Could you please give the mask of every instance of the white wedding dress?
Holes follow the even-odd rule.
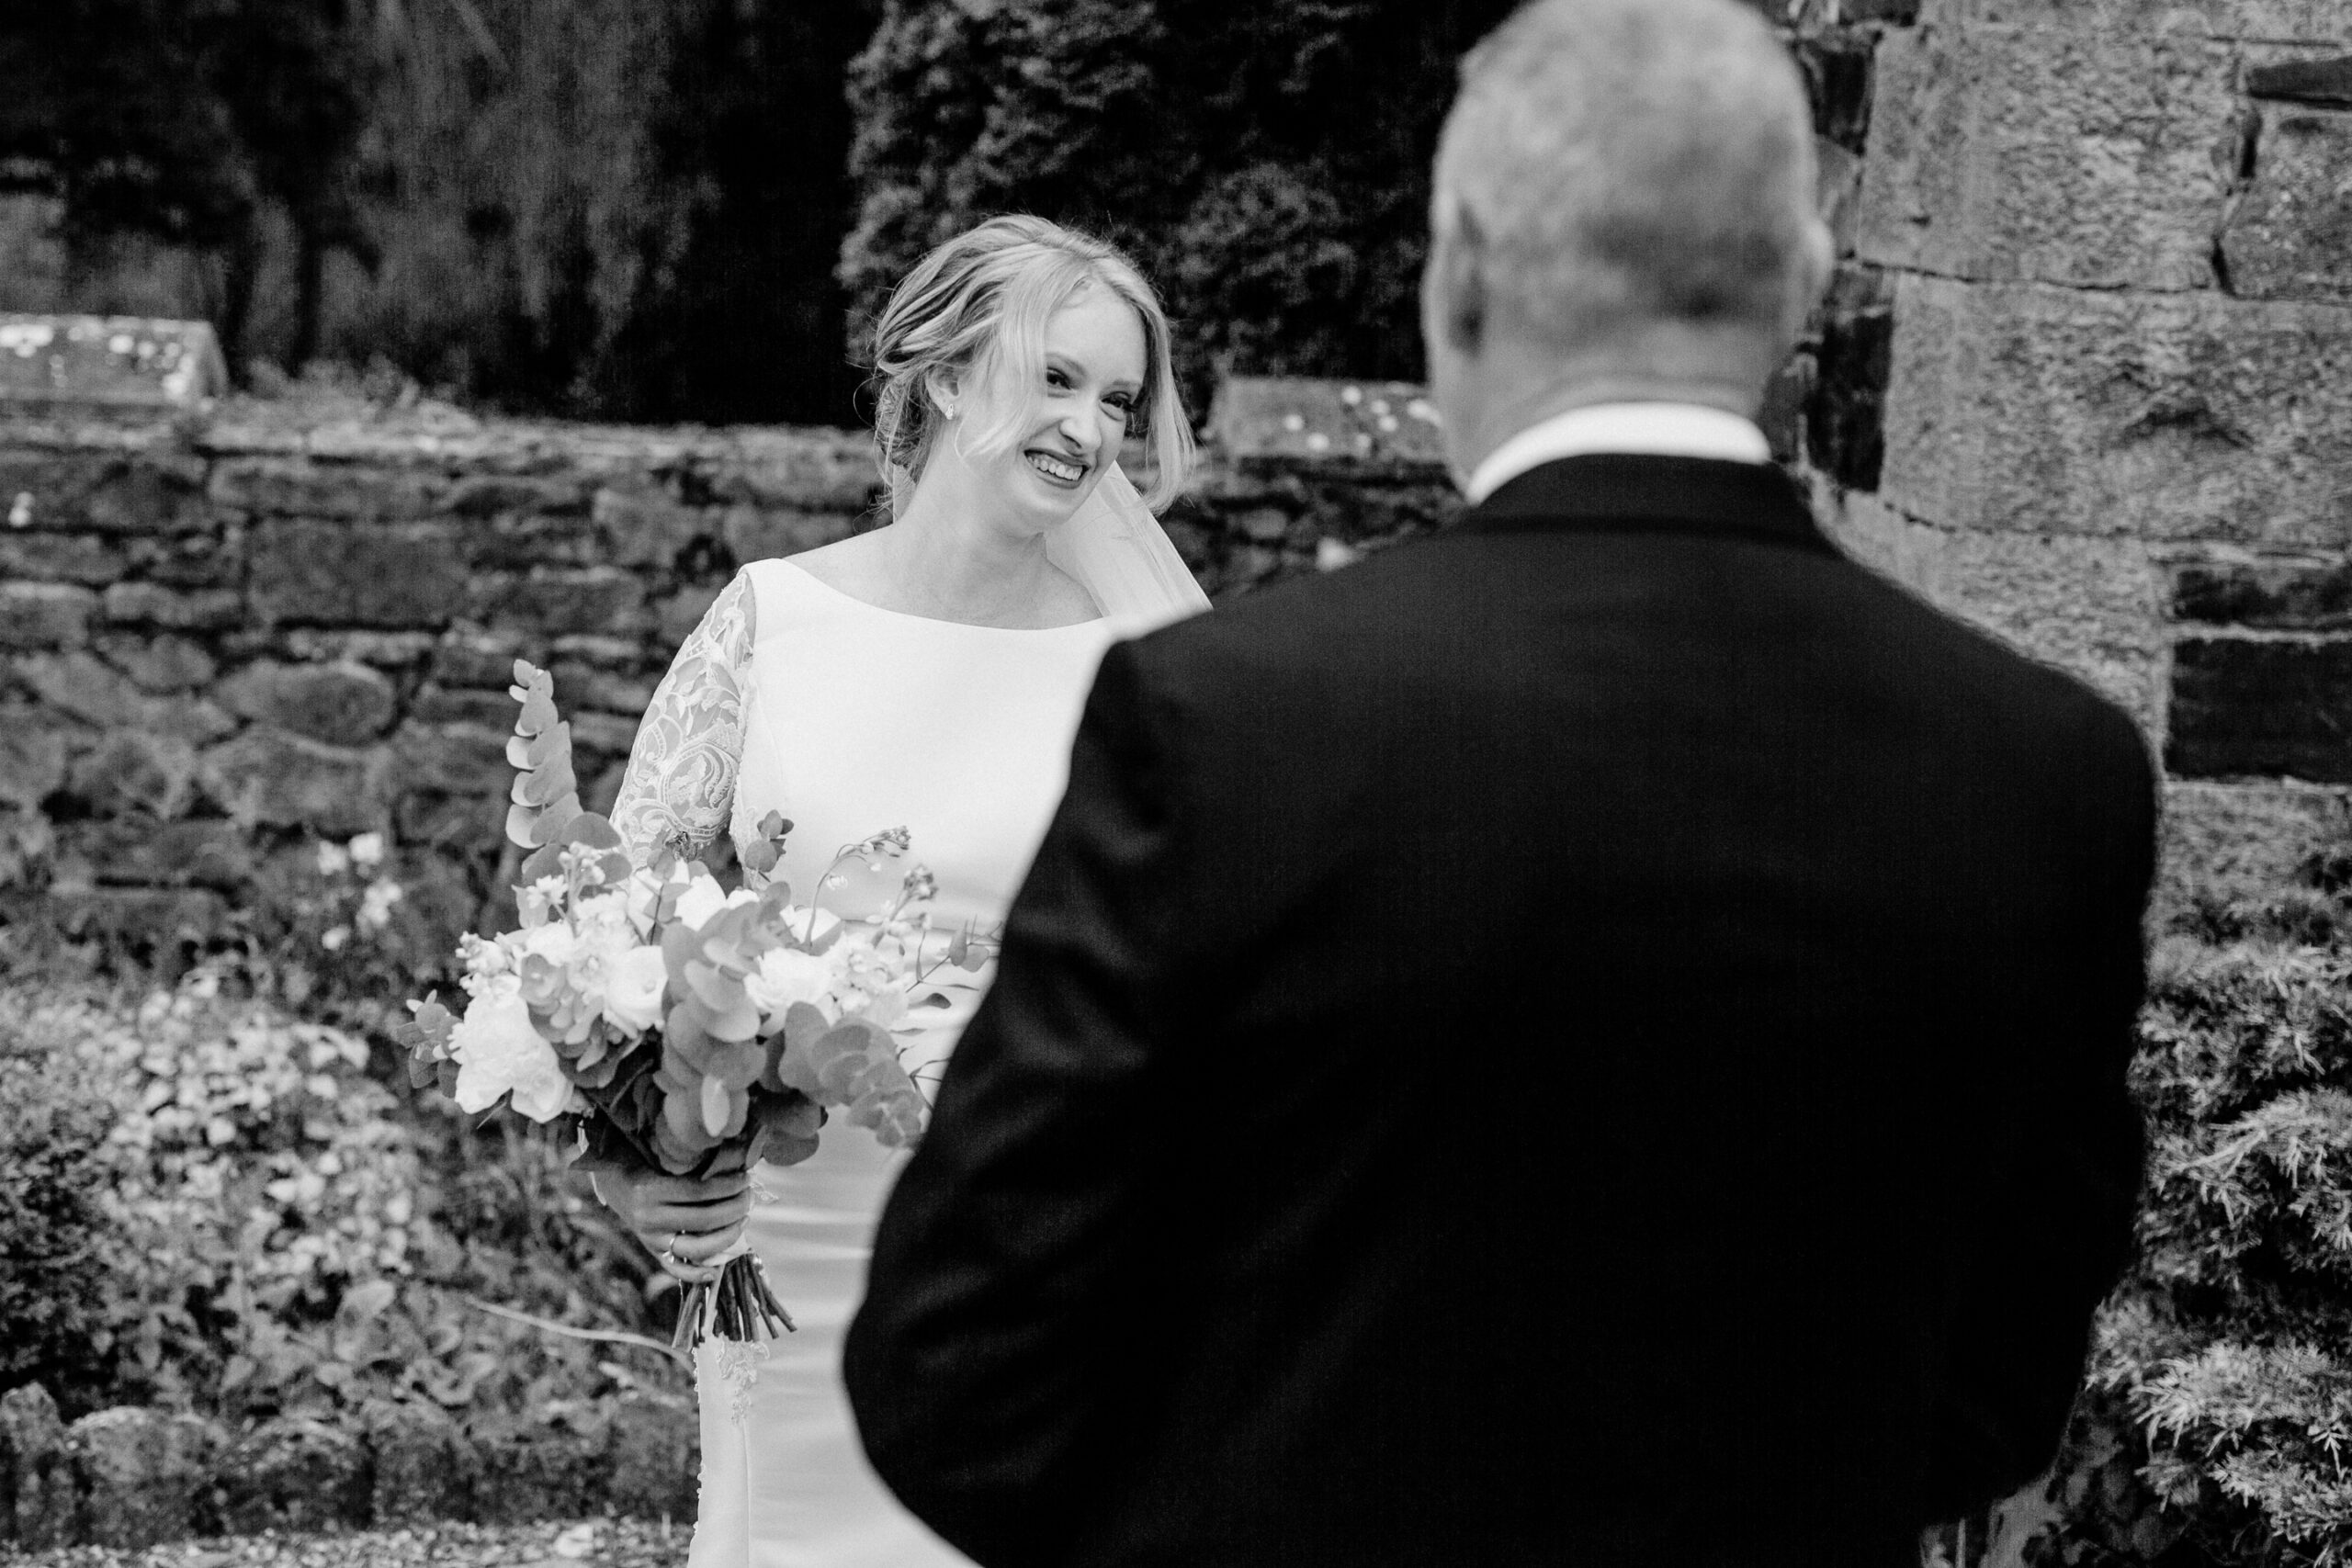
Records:
[[[823,899],[827,910],[855,917],[888,897],[911,862],[929,866],[939,885],[930,907],[942,935],[968,922],[992,931],[1002,920],[1064,789],[1070,742],[1097,664],[1112,637],[1207,604],[1182,569],[1152,525],[1153,583],[1138,592],[1099,570],[1074,571],[1106,609],[1106,618],[1037,631],[976,626],[883,610],[831,587],[788,559],[758,562],[739,572],[679,652],[642,724],[613,820],[639,860],[662,842],[705,843],[728,828],[740,844],[771,808],[793,821],[779,874],[805,902],[841,848],[900,825],[911,833],[911,855],[875,872],[852,860]],[[797,1330],[773,1342],[750,1387],[739,1395],[706,1351],[696,1359],[701,1417],[701,1496],[688,1568],[909,1568],[968,1562],[897,1504],[865,1462],[840,1377],[842,1341],[863,1293],[873,1228],[902,1158],[837,1116],[808,1161],[757,1171],[748,1237]],[[906,1060],[928,1092],[987,979],[953,971],[958,1005],[930,1010]],[[1117,549],[1132,568],[1143,552]]]

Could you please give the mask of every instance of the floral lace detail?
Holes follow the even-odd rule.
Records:
[[[729,827],[740,764],[753,640],[755,601],[748,573],[736,574],[678,650],[639,728],[611,818],[633,861],[641,865],[665,842],[697,854]]]

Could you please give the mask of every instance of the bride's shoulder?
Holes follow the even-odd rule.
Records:
[[[776,559],[799,570],[827,586],[862,599],[874,599],[876,590],[888,581],[888,568],[875,545],[876,535],[869,531]]]

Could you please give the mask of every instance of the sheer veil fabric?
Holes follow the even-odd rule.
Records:
[[[741,842],[771,807],[799,823],[782,871],[796,887],[814,883],[828,847],[902,818],[939,877],[942,919],[999,923],[1059,795],[1072,732],[1102,648],[1208,607],[1208,602],[1125,474],[1112,468],[1080,511],[1046,536],[1049,559],[1088,589],[1101,618],[1034,632],[933,621],[862,604],[785,559],[750,563],[730,581],[679,649],[641,723],[611,819],[639,864],[665,843],[696,854],[724,832]],[[807,1165],[763,1171],[746,1235],[803,1325],[738,1388],[707,1355],[697,1358],[704,1468],[690,1568],[955,1568],[966,1561],[899,1508],[867,1467],[839,1382],[839,1341],[863,1292],[866,1245],[898,1164],[844,1125]],[[968,995],[910,1050],[943,1063],[986,977],[973,976]]]

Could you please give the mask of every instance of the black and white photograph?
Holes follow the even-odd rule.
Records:
[[[0,1568],[2352,1568],[2352,0],[0,0]]]

